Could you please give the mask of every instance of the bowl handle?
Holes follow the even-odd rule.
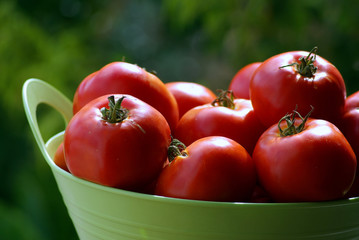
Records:
[[[32,78],[25,81],[22,91],[23,102],[25,111],[29,124],[34,136],[37,143],[42,153],[46,157],[50,157],[46,149],[45,144],[38,125],[36,111],[39,104],[43,103],[47,104],[52,107],[60,113],[63,117],[65,121],[66,126],[72,117],[72,105],[71,101],[67,98],[60,92],[52,86],[45,82],[41,80]]]

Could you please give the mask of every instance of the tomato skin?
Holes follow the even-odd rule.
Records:
[[[345,105],[345,110],[343,111],[347,112],[351,110],[351,109],[358,108],[359,106],[359,91],[358,91],[354,93],[349,96],[346,100]]]
[[[64,152],[64,144],[62,141],[61,143],[58,147],[55,153],[54,158],[53,160],[56,165],[66,171],[69,171],[66,164]]]
[[[343,198],[350,188],[354,179],[357,163],[355,155],[347,140],[335,125],[325,120],[309,119],[303,131],[294,135],[283,137],[279,135],[278,125],[274,125],[264,132],[258,141],[252,156],[256,166],[259,181],[275,202],[325,201]],[[285,122],[281,122],[281,127],[284,127]]]
[[[174,136],[186,145],[188,145],[201,138],[209,136],[222,136],[230,138],[236,141],[240,144],[251,154],[258,139],[265,129],[258,119],[249,100],[245,99],[234,99],[235,109],[231,109],[223,106],[215,106],[208,104],[196,107],[188,111],[180,120],[177,126]]]
[[[268,203],[272,202],[271,198],[270,197],[266,191],[260,185],[256,185],[252,194],[250,202],[257,203]]]
[[[297,106],[298,112],[302,114],[309,112],[312,106],[314,107],[313,118],[324,119],[336,123],[343,113],[346,95],[346,90],[343,78],[335,66],[323,58],[317,55],[314,64],[317,68],[317,70],[313,77],[305,77],[298,73],[293,66],[282,67],[293,63],[298,62],[300,57],[307,57],[309,53],[305,51],[293,51],[276,55],[263,62],[257,69],[254,74],[250,84],[250,94],[253,107],[262,123],[268,127],[278,122],[286,113],[290,112]]]
[[[339,128],[347,139],[351,145],[357,157],[358,155],[359,157],[359,91],[357,91],[349,96],[346,100],[344,113],[340,122],[338,125]]]
[[[170,197],[199,200],[212,201],[227,201],[231,202],[240,201],[249,201],[256,182],[255,167],[252,159],[246,150],[240,145],[231,139],[223,137],[213,136],[197,140],[186,148],[187,156],[178,156],[164,168],[159,177],[156,185],[155,194]]]
[[[159,78],[136,65],[124,62],[113,62],[106,65],[99,70],[87,76],[79,85],[74,96],[73,103],[73,112],[75,113],[91,100],[106,94],[128,94],[138,98],[152,106],[162,113],[169,123],[170,127],[175,127],[179,119],[178,107],[176,100]]]
[[[340,129],[352,147],[357,157],[358,155],[359,157],[359,106],[358,108],[354,108],[348,111],[344,114],[341,122],[339,126]]]
[[[69,171],[76,176],[102,185],[135,191],[144,187],[154,180],[160,172],[167,158],[167,149],[171,139],[169,126],[165,118],[154,108],[139,99],[129,95],[114,95],[116,99],[125,96],[121,106],[129,110],[128,117],[121,122],[117,123],[110,123],[102,119],[100,109],[108,105],[108,95],[104,95],[90,102],[74,115],[66,128],[64,142],[65,158]]]
[[[208,88],[200,84],[192,82],[170,82],[165,84],[166,86],[176,99],[179,111],[179,116],[180,118],[189,110],[197,106],[198,106],[210,103],[216,98],[216,95]]]
[[[346,100],[345,109],[345,113],[344,113],[340,123],[338,126],[352,147],[358,159],[359,153],[359,91],[349,96]],[[359,196],[359,170],[357,166],[356,178],[350,190],[346,196],[349,197],[355,197]]]
[[[228,89],[233,91],[235,98],[239,98],[250,99],[249,90],[250,82],[254,72],[260,66],[261,62],[254,62],[249,64],[238,70],[234,77],[233,77],[231,81]]]

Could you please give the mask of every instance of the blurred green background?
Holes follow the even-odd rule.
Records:
[[[291,1],[240,0],[204,1],[182,0],[147,0],[117,1],[95,0],[38,0],[0,0],[0,109],[2,113],[0,128],[1,135],[0,188],[0,239],[40,239],[78,239],[52,175],[35,142],[24,113],[20,89],[27,78],[39,78],[53,85],[71,99],[77,86],[84,77],[108,63],[125,57],[126,61],[137,64],[149,70],[155,70],[162,81],[189,81],[202,83],[213,90],[226,88],[237,70],[253,61],[263,61],[271,56],[285,51],[298,50],[309,50],[318,45],[318,54],[333,63],[343,75],[349,95],[359,89],[359,4],[357,0],[335,1],[314,0]],[[60,116],[50,108],[43,106],[39,108],[39,122],[45,140],[65,127]]]

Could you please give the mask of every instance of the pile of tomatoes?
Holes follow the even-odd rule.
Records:
[[[101,185],[133,191],[178,198],[212,201],[243,202],[285,202],[326,201],[359,196],[359,185],[356,156],[359,152],[359,92],[347,97],[343,78],[335,66],[317,54],[317,47],[310,51],[294,51],[278,54],[262,62],[251,63],[239,70],[226,90],[215,93],[205,86],[191,82],[163,82],[155,75],[136,65],[125,62],[112,62],[86,77],[77,88],[73,101],[73,117],[67,126],[63,142],[59,147],[54,159],[58,166],[78,177]]]

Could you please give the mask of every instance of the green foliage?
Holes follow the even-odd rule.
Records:
[[[21,90],[23,82],[28,78],[35,77],[46,80],[60,89],[71,97],[77,84],[87,73],[85,66],[89,63],[82,45],[77,39],[75,34],[65,31],[56,37],[49,35],[39,26],[30,20],[16,8],[13,2],[5,1],[0,3],[0,20],[3,24],[0,30],[0,66],[1,70],[0,79],[1,100],[0,109],[4,116],[1,123],[1,147],[3,155],[0,162],[0,172],[2,179],[2,183],[0,187],[1,209],[0,235],[2,239],[71,239],[75,234],[53,178],[44,164],[31,135],[26,121],[22,103]],[[47,124],[47,129],[44,133],[45,139],[58,131],[62,123],[53,111],[47,112],[41,111],[40,122],[43,130]],[[59,227],[63,230],[58,234]]]
[[[84,77],[108,63],[126,58],[129,62],[136,63],[149,70],[156,70],[162,81],[190,81],[204,84],[213,90],[226,89],[235,72],[245,65],[255,61],[263,61],[273,55],[290,50],[309,50],[318,45],[318,54],[332,62],[342,74],[346,82],[348,93],[359,90],[359,47],[358,17],[359,5],[355,0],[342,1],[306,0],[301,1],[229,0],[224,1],[162,0],[105,1],[97,0],[58,0],[52,1],[2,0],[0,4],[0,109],[3,114],[0,127],[2,156],[0,162],[0,174],[2,181],[0,188],[0,239],[76,239],[76,234],[49,168],[43,159],[31,134],[22,106],[21,89],[25,79],[36,77],[50,83],[71,99],[79,83]],[[58,113],[42,105],[39,110],[39,121],[45,140],[62,129],[64,125]]]
[[[332,62],[341,72],[348,87],[348,94],[353,92],[359,87],[355,80],[358,76],[359,70],[358,56],[359,51],[356,45],[359,39],[359,32],[354,29],[359,23],[356,13],[359,8],[359,3],[352,0],[344,2],[336,1],[272,1],[256,0],[238,1],[234,0],[220,1],[165,0],[164,5],[166,19],[164,23],[167,31],[181,41],[181,45],[188,43],[191,50],[187,56],[193,58],[201,67],[201,76],[196,76],[212,88],[225,88],[236,70],[251,62],[264,60],[271,56],[282,52],[294,50],[310,50],[315,46],[319,47],[318,54]],[[213,69],[223,74],[215,73]],[[195,47],[194,52],[190,47]]]

